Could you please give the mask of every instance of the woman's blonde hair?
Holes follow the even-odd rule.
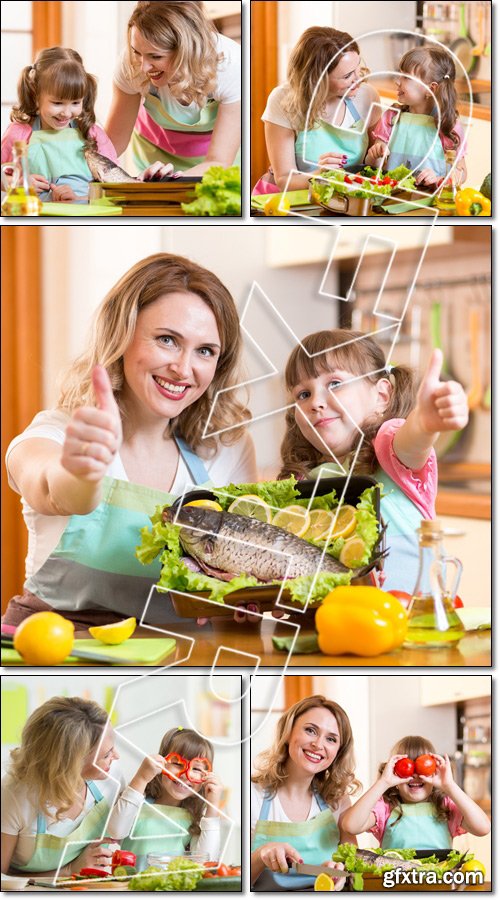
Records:
[[[457,94],[455,86],[456,71],[453,59],[449,52],[438,46],[424,46],[414,48],[403,55],[399,64],[399,69],[402,73],[412,75],[420,79],[424,83],[430,85],[433,81],[437,84],[433,90],[438,112],[435,116],[436,123],[442,133],[452,141],[457,149],[460,143],[460,138],[455,128],[459,114],[457,108]],[[408,112],[408,106],[400,106],[402,112]]]
[[[405,366],[395,366],[387,373],[384,351],[372,338],[355,331],[344,329],[335,329],[313,333],[302,340],[302,347],[298,344],[290,356],[285,369],[286,388],[290,393],[303,379],[314,378],[335,368],[343,369],[354,375],[365,375],[370,384],[375,384],[382,378],[390,379],[392,386],[390,400],[384,412],[363,422],[360,426],[364,433],[364,441],[356,459],[355,474],[372,474],[378,465],[372,441],[383,422],[393,418],[406,418],[415,404],[415,384],[412,370]],[[299,478],[307,478],[309,471],[322,463],[332,462],[332,457],[315,448],[302,433],[295,419],[295,405],[286,411],[286,429],[281,448],[282,468],[278,477],[285,478],[293,474]],[[351,451],[359,444],[359,434],[356,430]]]
[[[329,27],[311,27],[304,32],[293,49],[288,62],[286,90],[284,96],[283,107],[295,131],[301,131],[305,126],[309,109],[308,129],[312,129],[318,126],[326,105],[329,90],[328,85],[328,75],[335,70],[344,54],[350,52],[360,52],[357,44],[350,35]]]
[[[143,76],[135,60],[131,45],[131,30],[134,26],[147,41],[160,51],[173,52],[168,88],[174,98],[186,104],[193,102],[199,107],[203,107],[208,97],[214,92],[217,81],[217,68],[224,55],[217,53],[217,31],[203,8],[203,4],[194,0],[160,0],[156,2],[144,2],[140,1],[133,12],[128,23],[128,74],[130,78],[141,78],[141,88],[149,83],[149,78]]]
[[[420,736],[406,736],[395,744],[390,753],[389,758],[395,755],[403,754],[413,760],[422,755],[436,753],[434,746],[430,741]],[[451,810],[447,807],[445,793],[434,786],[428,801],[434,804],[436,808],[436,818],[446,822],[451,816]],[[389,823],[389,828],[400,820],[403,814],[398,784],[388,789],[383,795],[389,804],[392,810],[396,810],[397,816],[393,822]],[[378,774],[381,775],[388,761],[379,765]]]
[[[188,760],[198,757],[206,758],[213,764],[214,753],[212,744],[193,730],[175,727],[171,729],[163,736],[159,750],[161,756],[166,757],[169,753],[176,752]],[[205,803],[202,789],[196,794],[191,794],[185,799],[181,801],[179,805],[190,813],[193,820],[188,830],[192,836],[201,834],[200,821],[205,811]],[[146,787],[145,795],[156,801],[160,796],[162,789],[162,774],[160,773],[151,780]]]
[[[83,780],[81,774],[85,759],[101,738],[108,719],[107,713],[97,703],[79,698],[53,697],[35,710],[27,720],[22,731],[21,746],[12,751],[8,772],[10,778],[28,788],[30,800],[40,812],[47,813],[50,807],[56,808],[56,819],[61,819],[74,803]]]
[[[336,720],[339,730],[340,748],[333,762],[329,768],[314,776],[311,786],[314,792],[318,793],[329,806],[335,808],[346,794],[353,794],[361,787],[360,782],[353,776],[355,767],[352,731],[347,713],[336,703],[319,694],[298,701],[280,717],[277,725],[274,746],[260,754],[255,761],[256,774],[252,777],[252,781],[264,789],[267,794],[274,796],[288,778],[286,765],[289,758],[289,741],[292,730],[297,720],[311,709],[323,708],[332,713]]]
[[[213,380],[205,393],[194,403],[183,410],[177,418],[169,421],[170,434],[177,433],[195,450],[201,443],[208,451],[215,452],[217,445],[216,437],[201,438],[208,419],[214,398],[218,391],[222,392],[210,418],[210,430],[232,429],[219,437],[223,444],[233,444],[243,434],[243,426],[235,428],[250,417],[250,413],[229,388],[241,382],[238,372],[241,338],[238,314],[232,296],[215,274],[184,257],[165,253],[158,253],[136,263],[110,290],[96,313],[92,338],[88,349],[80,356],[63,377],[58,407],[70,412],[80,406],[93,405],[95,401],[92,384],[92,370],[96,364],[106,367],[118,405],[124,382],[123,356],[134,337],[138,316],[143,309],[163,296],[176,292],[193,293],[200,297],[213,312],[221,341],[221,350]]]
[[[53,47],[38,52],[33,65],[27,66],[22,70],[18,83],[18,103],[11,109],[10,120],[26,124],[32,124],[38,114],[39,100],[42,93],[48,94],[58,99],[69,101],[83,100],[82,112],[76,120],[79,130],[89,147],[96,148],[96,140],[89,137],[89,131],[96,121],[94,109],[97,91],[97,82],[94,76],[86,72],[80,54],[71,48]]]

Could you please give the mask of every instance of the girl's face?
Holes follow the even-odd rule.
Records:
[[[414,774],[409,782],[398,785],[398,792],[403,803],[412,803],[423,802],[427,800],[431,794],[434,786],[430,783],[422,781],[417,774]]]
[[[120,758],[114,746],[114,733],[111,727],[106,727],[100,746],[96,759],[96,750],[94,747],[84,760],[81,774],[85,780],[102,780],[106,778],[113,762]]]
[[[134,337],[123,357],[125,383],[123,393],[124,400],[129,410],[131,405],[139,408],[142,415],[146,412],[152,417],[168,420],[177,416],[186,408],[204,394],[213,379],[221,349],[221,342],[215,317],[209,306],[197,294],[177,292],[166,294],[147,306],[139,313]]]
[[[335,759],[341,747],[339,730],[336,718],[329,710],[322,707],[318,707],[309,710],[297,718],[294,724],[289,738],[288,747],[289,759],[296,769],[302,773],[313,776],[327,769]]]
[[[83,98],[78,100],[64,100],[56,97],[50,93],[46,92],[41,92],[38,102],[38,112],[40,116],[42,130],[53,130],[58,131],[68,127],[72,120],[77,118],[81,115],[83,107]]]
[[[295,420],[302,434],[310,444],[322,453],[326,453],[325,445],[337,458],[342,459],[356,446],[362,436],[356,427],[360,428],[364,422],[375,415],[384,411],[389,401],[391,388],[389,380],[381,379],[374,385],[364,376],[357,377],[352,373],[334,366],[333,359],[331,369],[311,378],[306,377],[294,387],[292,394],[296,404],[295,413]],[[353,378],[358,379],[346,385]]]
[[[146,40],[136,26],[132,26],[130,33],[130,44],[134,61],[140,65],[141,70],[157,88],[168,84],[173,56],[173,51],[162,50]]]
[[[178,805],[184,800],[191,795],[193,791],[200,792],[203,786],[202,780],[198,783],[190,781],[187,777],[187,773],[180,774],[182,771],[182,765],[177,766],[172,760],[169,766],[169,771],[179,780],[173,780],[167,776],[162,775],[162,785],[163,791],[167,796],[172,805]],[[203,773],[203,767],[199,764],[196,774],[202,777]]]
[[[397,92],[397,101],[403,105],[414,106],[424,103],[429,96],[429,89],[426,85],[422,83],[423,79],[414,71],[410,73],[399,73],[395,81]],[[428,86],[432,89],[437,86],[435,82]]]
[[[355,97],[361,85],[356,83],[360,77],[360,57],[358,53],[354,51],[349,51],[341,56],[340,60],[333,71],[328,74],[329,95],[335,97],[342,97],[346,95],[350,97]]]

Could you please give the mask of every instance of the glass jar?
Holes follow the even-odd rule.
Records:
[[[444,154],[446,167],[446,173],[442,181],[441,186],[435,198],[434,205],[439,210],[442,215],[456,215],[456,209],[455,203],[458,186],[457,181],[456,156],[456,150],[452,149],[447,149]]]
[[[152,853],[147,855],[148,866],[155,866],[162,869],[166,869],[168,864],[174,859],[182,858],[202,865],[209,860],[208,854],[188,851],[184,851],[182,854],[176,853]]]
[[[42,208],[42,204],[35,190],[30,183],[27,150],[27,145],[25,141],[15,141],[13,147],[13,161],[2,165],[2,186],[6,191],[6,195],[2,202],[1,211],[3,216],[40,216]],[[8,170],[12,170],[8,182],[6,177]]]

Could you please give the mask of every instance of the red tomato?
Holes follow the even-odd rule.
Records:
[[[344,183],[351,184],[353,183],[352,179],[346,174],[344,179]]]
[[[353,181],[360,184],[363,184],[364,180],[361,176],[353,176]]]
[[[464,606],[463,602],[459,595],[456,595],[454,599],[453,604],[454,608],[463,608]]]
[[[396,762],[394,769],[395,774],[402,778],[407,778],[413,775],[415,769],[415,765],[413,760],[407,757],[404,757]]]
[[[227,877],[229,872],[228,866],[224,864],[221,864],[218,868],[216,874],[220,877]]]
[[[412,598],[411,595],[406,592],[397,590],[393,590],[388,592],[398,599],[405,608],[408,608],[410,602]]]
[[[113,853],[111,862],[112,868],[120,866],[135,866],[137,859],[136,855],[130,851],[117,850]]]
[[[415,771],[418,775],[425,776],[431,776],[435,774],[436,770],[436,762],[433,756],[425,754],[418,757],[415,761]]]
[[[242,876],[241,875],[241,867],[234,866],[232,867],[230,866],[228,872],[229,876],[238,877]]]
[[[218,866],[218,862],[216,861],[209,861],[202,864],[207,868],[215,868],[215,870]]]

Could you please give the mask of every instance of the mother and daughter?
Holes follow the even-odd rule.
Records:
[[[286,82],[271,91],[263,116],[267,152],[271,166],[254,187],[253,194],[273,193],[307,188],[311,173],[320,174],[322,169],[340,169],[365,163],[374,166],[382,164],[387,171],[401,165],[416,171],[416,184],[434,186],[446,173],[445,150],[456,150],[458,184],[466,179],[464,134],[457,110],[456,71],[452,55],[438,45],[418,47],[405,53],[399,62],[399,73],[396,79],[397,100],[389,110],[382,112],[378,92],[365,78],[367,71],[362,65],[359,46],[349,34],[327,27],[310,27],[301,35],[289,58]]]
[[[448,755],[438,755],[430,741],[418,736],[403,737],[390,752],[388,761],[381,764],[378,778],[372,787],[353,804],[352,797],[361,787],[354,774],[355,766],[352,730],[346,712],[336,703],[319,694],[299,701],[280,717],[272,747],[257,757],[251,792],[251,882],[255,891],[301,890],[312,887],[315,877],[297,873],[293,864],[327,865],[333,869],[336,890],[341,890],[345,882],[339,871],[341,864],[332,862],[332,856],[341,842],[357,844],[356,834],[371,832],[384,849],[412,848],[430,850],[452,848],[453,837],[467,832],[486,836],[490,830],[489,816],[455,783]],[[395,763],[405,755],[414,757],[429,753],[437,763],[435,775],[400,778],[394,772]]]
[[[28,162],[33,186],[42,200],[71,201],[88,196],[88,185],[93,179],[84,153],[85,149],[96,150],[114,162],[130,146],[140,179],[145,180],[176,174],[202,175],[210,165],[231,166],[240,146],[241,65],[239,44],[218,32],[198,0],[168,0],[164,2],[138,2],[128,22],[127,44],[118,62],[114,77],[112,105],[104,129],[96,123],[95,107],[98,81],[86,71],[81,56],[75,49],[55,47],[42,50],[31,64],[22,70],[18,84],[18,102],[11,110],[11,122],[2,138],[1,162],[6,164],[12,161],[14,142],[21,141],[28,143]]]

